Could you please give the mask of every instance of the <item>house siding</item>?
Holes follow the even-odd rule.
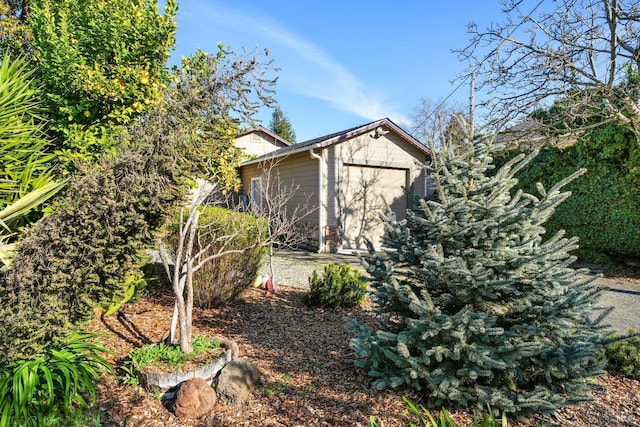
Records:
[[[286,146],[272,137],[271,136],[259,131],[251,132],[238,137],[235,141],[235,146],[238,148],[244,149],[248,156],[260,156],[284,147]]]
[[[310,156],[309,152],[303,152],[284,158],[279,159],[277,164],[272,172],[272,175],[278,174],[281,184],[288,187],[293,186],[298,187],[294,195],[289,202],[289,214],[298,206],[303,206],[308,198],[313,207],[317,206],[318,196],[318,161]],[[261,164],[257,163],[244,166],[240,169],[241,186],[241,194],[249,195],[251,187],[251,178],[260,177],[263,173]],[[318,225],[319,217],[317,209],[304,219],[305,222],[309,222]]]
[[[428,157],[426,149],[385,119],[373,124],[347,130],[308,141],[298,148],[293,146],[288,150],[294,152],[286,156],[287,151],[275,154],[278,161],[277,169],[282,183],[300,186],[289,204],[293,207],[305,204],[305,195],[311,195],[310,202],[317,206],[319,197],[318,188],[319,165],[322,165],[322,206],[304,219],[313,232],[316,248],[319,234],[323,236],[324,244],[321,250],[364,249],[364,237],[372,237],[376,246],[380,247],[383,228],[379,221],[379,214],[383,212],[388,203],[399,219],[405,217],[410,199],[401,188],[408,188],[412,194],[421,197],[425,195],[427,185],[424,178],[423,165]],[[250,193],[251,178],[260,176],[262,165],[254,161],[241,166],[240,171],[244,195]],[[321,160],[311,157],[310,150],[320,156]]]

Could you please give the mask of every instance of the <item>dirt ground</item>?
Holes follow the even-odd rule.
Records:
[[[125,386],[108,377],[100,387],[98,403],[103,426],[220,426],[368,426],[371,416],[388,427],[401,426],[417,421],[408,413],[400,392],[374,391],[367,376],[353,365],[354,353],[347,347],[351,333],[342,317],[349,316],[366,323],[371,322],[376,307],[367,301],[363,308],[355,310],[332,310],[308,309],[302,303],[304,289],[281,286],[276,294],[265,296],[261,289],[249,289],[235,303],[220,309],[194,310],[194,326],[196,334],[225,336],[238,342],[241,356],[257,364],[262,374],[262,382],[246,405],[238,409],[219,403],[211,414],[199,420],[181,421],[172,414],[171,402],[161,401],[139,387]],[[113,361],[118,367],[132,348],[162,340],[169,325],[173,306],[170,291],[162,290],[144,299],[126,306],[120,315],[96,320],[92,326],[95,332],[105,334],[103,342],[113,353]],[[546,426],[590,426],[595,425],[640,426],[640,381],[603,377],[596,380],[592,403],[560,410],[544,419]],[[541,418],[508,422],[510,426],[539,426]],[[469,414],[453,412],[456,421],[472,421]],[[407,396],[416,402],[420,395],[410,392]]]

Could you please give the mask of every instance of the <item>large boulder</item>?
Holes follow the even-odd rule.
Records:
[[[222,370],[219,377],[216,389],[218,397],[221,401],[229,405],[238,406],[246,401],[248,396],[252,393],[255,387],[260,381],[260,373],[257,365],[242,358],[239,358],[227,364]]]
[[[217,398],[215,391],[208,382],[200,378],[193,378],[182,383],[176,395],[174,406],[174,412],[177,417],[183,419],[194,419],[199,418],[211,412],[216,402]]]

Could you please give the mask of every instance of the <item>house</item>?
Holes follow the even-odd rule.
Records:
[[[239,169],[243,193],[250,203],[262,204],[264,170],[275,170],[280,181],[299,187],[289,202],[290,208],[300,205],[309,197],[317,209],[304,219],[314,235],[312,246],[320,252],[349,251],[366,249],[365,239],[370,239],[377,248],[381,247],[384,230],[379,215],[389,205],[398,219],[404,219],[410,200],[405,189],[416,195],[425,196],[427,189],[426,180],[422,166],[429,157],[429,149],[390,120],[386,118],[377,121],[300,143],[287,146],[244,162]]]
[[[270,152],[293,145],[292,143],[284,139],[270,130],[259,125],[240,134],[236,138],[235,143],[236,147],[243,149],[250,156],[261,156]]]

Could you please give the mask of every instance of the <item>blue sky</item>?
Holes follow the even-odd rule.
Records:
[[[408,121],[422,96],[437,102],[448,96],[458,84],[450,83],[465,67],[450,49],[466,46],[469,38],[465,27],[472,21],[483,27],[501,19],[499,0],[469,0],[447,1],[409,0],[395,2],[335,0],[308,2],[304,1],[212,0],[185,0],[180,2],[176,48],[170,63],[176,63],[182,55],[187,56],[199,49],[214,53],[219,42],[236,51],[268,48],[271,56],[280,70],[276,96],[278,103],[292,124],[299,142],[386,117],[400,123]],[[467,103],[469,89],[463,85],[450,99],[463,105]],[[267,127],[271,116],[271,111],[264,109],[256,116]]]

